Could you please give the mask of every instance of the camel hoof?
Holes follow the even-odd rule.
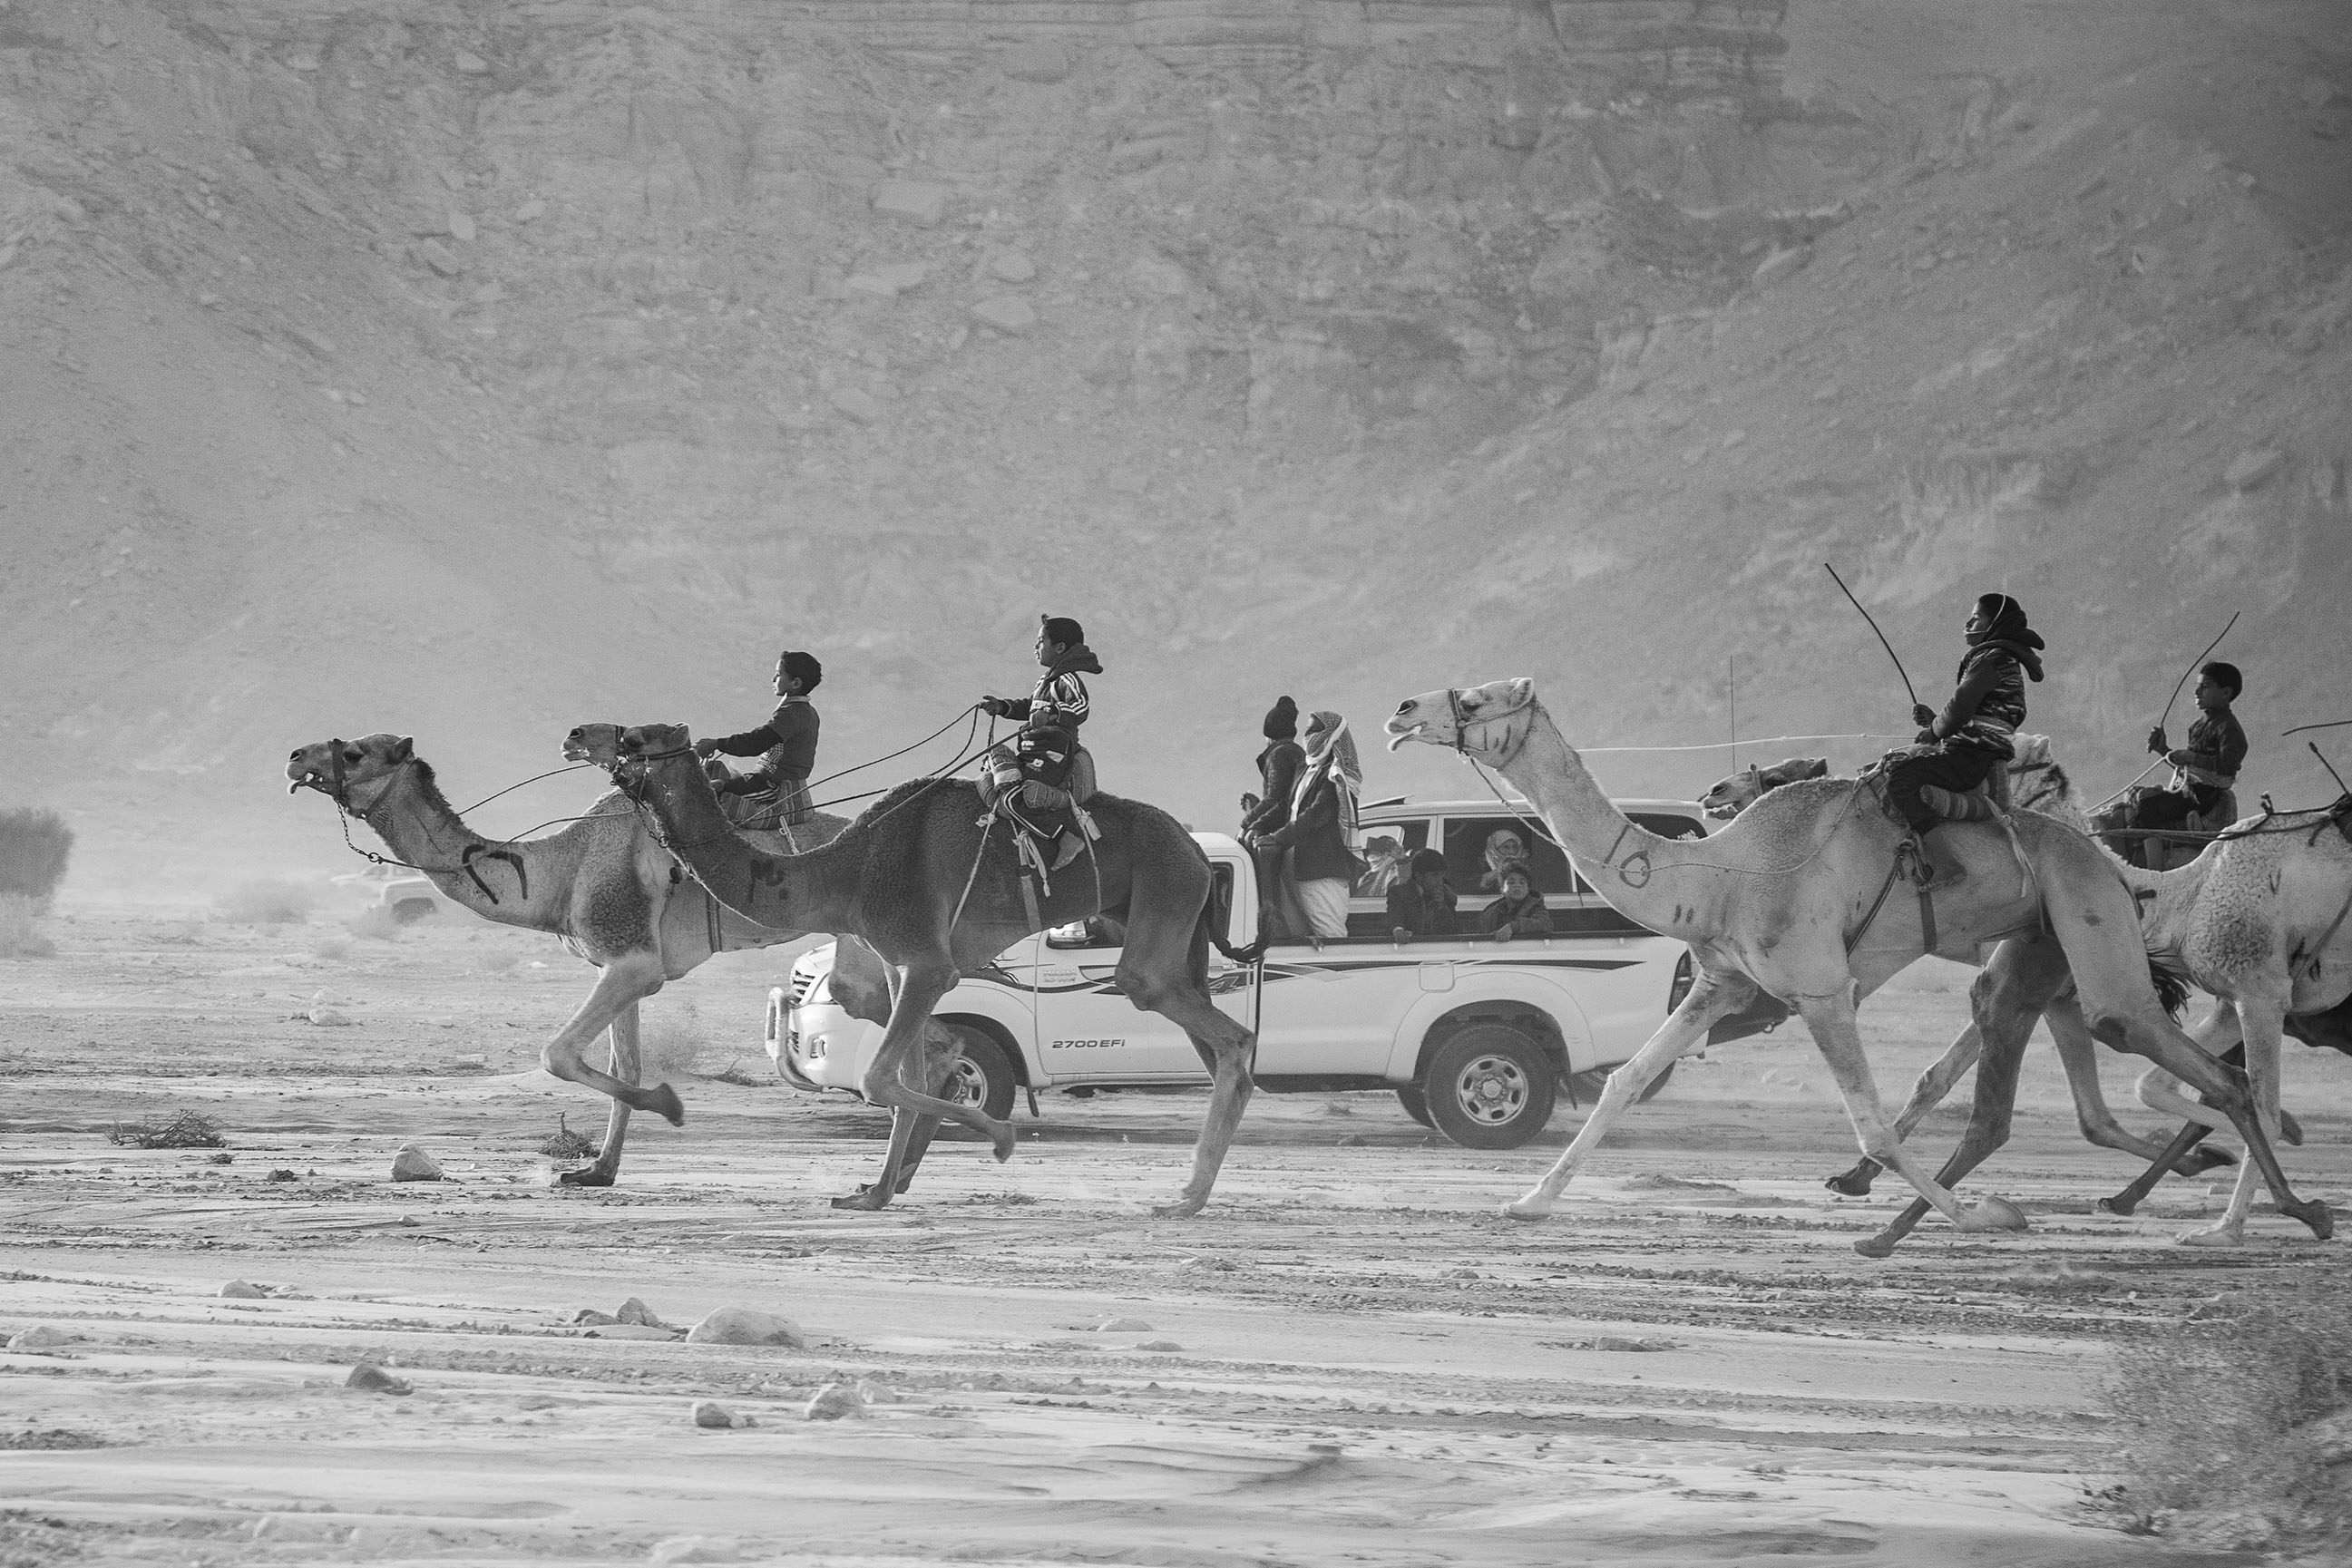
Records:
[[[2280,1206],[2282,1214],[2302,1222],[2310,1229],[2316,1239],[2329,1240],[2333,1234],[2333,1214],[2328,1205],[2323,1199],[2302,1200],[2290,1206]]]
[[[2186,1176],[2200,1175],[2218,1167],[2235,1166],[2237,1157],[2227,1149],[2200,1145],[2173,1166],[2176,1174]]]
[[[593,1166],[565,1170],[557,1173],[557,1183],[562,1186],[601,1188],[613,1186],[616,1179],[616,1170]]]
[[[1870,1195],[1876,1172],[1875,1167],[1863,1165],[1841,1174],[1825,1179],[1824,1185],[1828,1189],[1844,1196],[1861,1197]]]
[[[2291,1113],[2281,1110],[2281,1124],[2278,1140],[2291,1146],[2301,1146],[2304,1141],[2304,1134],[2299,1124]]]
[[[1549,1201],[1537,1197],[1522,1197],[1505,1206],[1502,1211],[1505,1217],[1525,1221],[1541,1220],[1549,1217],[1554,1207]]]
[[[891,1195],[887,1191],[879,1190],[874,1183],[861,1186],[854,1196],[834,1197],[829,1203],[835,1209],[876,1211],[880,1210],[889,1202]]]
[[[2119,1216],[2130,1216],[2136,1211],[2137,1200],[2122,1195],[2098,1199],[2094,1207],[2099,1213]]]
[[[1007,1162],[1014,1151],[1016,1137],[1014,1131],[1009,1123],[992,1124],[991,1132],[993,1157],[999,1163]]]
[[[1152,1206],[1150,1212],[1155,1218],[1184,1218],[1195,1216],[1205,1207],[1205,1199],[1181,1198],[1174,1202]]]
[[[2021,1232],[2029,1228],[2028,1217],[2011,1202],[1996,1196],[1988,1196],[1972,1209],[1964,1213],[1964,1228],[1972,1232]]]
[[[665,1082],[644,1093],[644,1103],[636,1108],[659,1113],[672,1126],[682,1126],[684,1120],[684,1108],[681,1101],[671,1086]]]
[[[1859,1239],[1853,1244],[1855,1251],[1865,1258],[1883,1260],[1892,1255],[1897,1242],[1895,1238],[1883,1234]]]
[[[2176,1244],[2186,1247],[2218,1249],[2241,1247],[2245,1243],[2242,1226],[2235,1227],[2225,1224],[2200,1231],[2184,1234],[2177,1239]]]

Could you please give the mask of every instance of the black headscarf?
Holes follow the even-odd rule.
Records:
[[[1265,716],[1261,732],[1269,740],[1280,741],[1296,739],[1297,707],[1292,697],[1286,695],[1280,696]]]
[[[1976,601],[1976,613],[1990,622],[1985,632],[1967,635],[1972,650],[1989,645],[2000,647],[2015,657],[2032,681],[2040,682],[2045,677],[2037,651],[2047,646],[2042,638],[2030,628],[2021,603],[2005,593],[1986,593]]]

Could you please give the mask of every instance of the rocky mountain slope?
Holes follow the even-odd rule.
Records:
[[[2352,364],[2352,27],[2331,4],[1569,3],[585,5],[4,3],[0,18],[0,410],[9,433],[0,798],[65,804],[108,869],[194,875],[205,847],[314,864],[332,845],[317,810],[269,798],[277,758],[322,734],[413,731],[461,801],[551,765],[562,729],[591,716],[748,726],[781,643],[825,655],[828,767],[901,746],[1023,675],[1040,610],[1081,615],[1108,663],[1095,737],[1108,779],[1205,823],[1223,821],[1274,693],[1376,720],[1407,692],[1531,672],[1578,739],[1602,746],[1708,743],[1746,735],[1888,730],[1907,706],[1877,646],[1820,569],[1833,559],[1887,628],[1924,694],[1947,679],[1967,598],[2001,585],[2026,600],[2053,646],[2033,720],[2101,792],[2122,782],[2173,678],[2234,610],[2257,787],[2298,802],[2334,792],[2284,726],[2341,716]],[[1726,769],[1722,752],[1599,755],[1615,788],[1686,793]],[[587,798],[573,779],[491,806],[485,827],[515,831]],[[1434,754],[1373,764],[1376,789],[1468,786]]]

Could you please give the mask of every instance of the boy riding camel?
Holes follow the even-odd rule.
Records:
[[[715,784],[719,795],[748,797],[746,816],[734,819],[754,827],[801,826],[813,811],[808,787],[819,737],[819,716],[807,695],[823,681],[822,663],[807,652],[789,651],[780,655],[772,686],[781,703],[766,723],[743,734],[697,740],[694,750],[706,760],[717,755],[761,758],[760,766]]]
[[[1000,791],[1001,808],[1027,833],[1038,852],[1040,872],[1059,871],[1075,860],[1085,843],[1070,811],[1096,792],[1093,758],[1078,742],[1078,729],[1090,714],[1089,697],[1080,674],[1102,674],[1104,668],[1086,643],[1080,622],[1066,617],[1041,616],[1041,629],[1034,648],[1044,672],[1028,697],[1014,698],[983,695],[979,706],[989,715],[1022,721],[1023,729],[999,754],[992,777]],[[1054,852],[1048,864],[1043,851],[1050,846]]]
[[[1887,776],[1886,795],[1914,834],[1922,863],[1935,883],[1954,882],[1963,874],[1957,862],[1936,854],[1932,836],[1947,819],[1955,799],[1981,784],[1992,768],[2014,756],[2011,737],[2026,716],[2025,685],[2044,678],[2039,653],[2045,642],[2029,627],[2021,603],[2003,592],[1980,595],[1963,628],[1969,650],[1958,665],[1956,691],[1939,714],[1924,704],[1914,705],[1917,748],[1894,763]]]

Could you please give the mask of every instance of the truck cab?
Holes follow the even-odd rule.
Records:
[[[1688,949],[1626,920],[1578,879],[1531,810],[1517,803],[1391,800],[1364,807],[1356,842],[1367,868],[1351,891],[1347,937],[1273,944],[1256,965],[1238,964],[1212,950],[1208,983],[1216,1004],[1257,1034],[1253,1076],[1267,1092],[1391,1090],[1414,1118],[1465,1147],[1513,1148],[1542,1130],[1561,1093],[1580,1103],[1654,1030],[1691,983]],[[1097,1092],[1206,1085],[1209,1071],[1174,1022],[1132,1005],[1115,978],[1122,936],[1115,921],[1101,916],[1028,936],[951,990],[934,1010],[964,1046],[949,1092],[1003,1117],[1021,1091],[1053,1087]],[[771,992],[765,1044],[785,1082],[805,1091],[857,1091],[882,1030],[848,1016],[827,992],[831,946],[803,955],[788,985]],[[1466,933],[1396,939],[1386,917],[1386,890],[1395,863],[1423,846],[1442,849]],[[1194,833],[1215,879],[1213,907],[1229,946],[1244,949],[1258,939],[1257,869],[1244,847],[1224,833]],[[1554,915],[1552,935],[1500,942],[1475,931],[1478,913],[1498,894],[1480,886],[1496,854],[1521,862]],[[1705,836],[1702,813],[1688,802],[1620,801],[1641,825],[1671,836]],[[1786,1015],[1774,1004],[1717,1025],[1715,1040],[1770,1027]]]

